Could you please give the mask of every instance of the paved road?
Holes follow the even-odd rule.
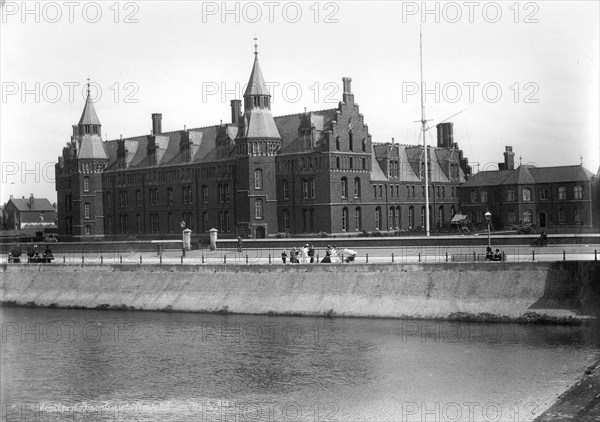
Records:
[[[485,245],[479,248],[461,246],[453,247],[384,247],[356,248],[358,255],[355,262],[360,263],[412,263],[425,262],[430,263],[447,262],[472,262],[476,260],[484,263]],[[516,245],[500,247],[505,254],[507,262],[543,261],[580,260],[590,260],[599,259],[600,249],[599,245],[554,245],[543,248],[526,247]],[[233,249],[221,249],[212,251],[206,250],[200,250],[188,251],[182,263],[191,264],[252,264],[282,264],[281,257],[281,249],[245,249],[241,253]],[[84,263],[89,264],[140,263],[140,256],[142,263],[156,264],[161,262],[161,257],[155,252],[120,251],[119,253],[89,253],[84,256]],[[181,250],[165,250],[162,255],[162,264],[174,264],[182,262]],[[78,253],[71,254],[55,254],[55,262],[64,262],[70,264],[82,264],[82,255]],[[316,249],[319,260],[325,255],[324,249]],[[2,262],[6,262],[6,256],[2,256]],[[290,253],[292,243],[288,249],[288,257]]]

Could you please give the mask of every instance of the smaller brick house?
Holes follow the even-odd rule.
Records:
[[[26,228],[34,228],[55,227],[57,215],[55,207],[51,204],[49,200],[45,198],[35,198],[32,193],[29,198],[15,198],[11,195],[10,199],[4,206],[2,211],[3,221],[7,230],[18,230]]]
[[[492,214],[492,226],[496,229],[524,224],[543,228],[590,228],[596,225],[598,220],[597,197],[596,193],[598,184],[597,177],[581,165],[545,167],[538,167],[530,165],[520,165],[515,169],[513,147],[507,146],[504,155],[504,163],[499,163],[499,170],[478,172],[459,188],[459,198],[462,213],[468,215],[476,226],[484,227],[486,210]]]

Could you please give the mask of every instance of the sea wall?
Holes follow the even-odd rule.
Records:
[[[76,308],[156,310],[260,314],[326,315],[331,316],[494,320],[559,320],[600,316],[600,262],[567,262],[491,263],[470,264],[462,263],[417,264],[245,265],[78,265],[4,264],[1,268],[1,299],[3,304]]]

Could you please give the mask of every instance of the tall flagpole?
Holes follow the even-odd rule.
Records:
[[[425,190],[425,220],[426,236],[430,237],[430,227],[429,204],[429,186],[428,163],[428,152],[425,133],[426,131],[425,107],[424,102],[424,93],[423,70],[422,45],[422,32],[420,27],[420,65],[421,87],[420,91],[421,93],[421,115],[422,133],[422,137],[424,156]]]

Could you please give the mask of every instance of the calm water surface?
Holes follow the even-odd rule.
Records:
[[[529,421],[579,378],[587,366],[600,356],[600,331],[597,324],[575,327],[540,325],[451,323],[430,321],[342,319],[131,312],[6,308],[2,310],[2,420],[38,417],[42,420],[235,421]]]

